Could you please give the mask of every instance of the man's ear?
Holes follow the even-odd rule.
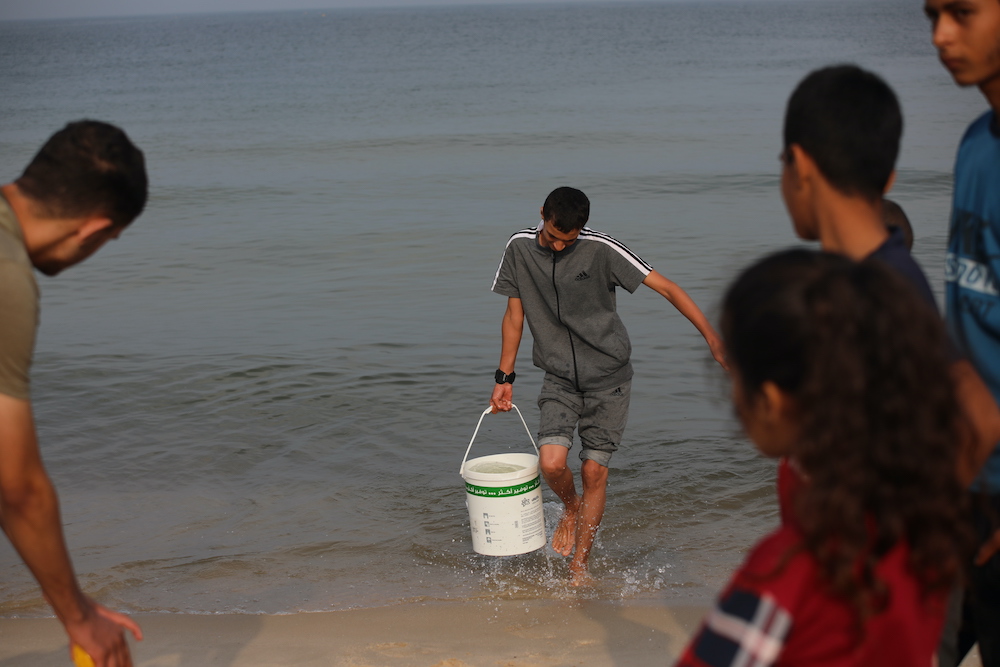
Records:
[[[757,396],[756,412],[763,435],[766,440],[766,445],[762,442],[757,443],[762,452],[770,456],[789,456],[793,451],[797,437],[796,403],[791,395],[780,389],[774,382],[766,381],[761,386]]]
[[[83,246],[101,237],[101,232],[108,230],[114,225],[110,218],[99,216],[93,216],[85,219],[75,233]]]
[[[814,174],[818,172],[818,168],[812,157],[798,144],[791,144],[787,150],[790,157],[790,162],[789,167],[800,181],[810,180]]]
[[[892,170],[889,176],[883,191],[883,195],[887,195],[890,191],[894,184],[896,177],[896,171]]]
[[[791,400],[787,393],[782,390],[772,381],[765,381],[760,387],[757,400],[759,411],[758,415],[769,424],[775,424],[786,420],[791,409]]]

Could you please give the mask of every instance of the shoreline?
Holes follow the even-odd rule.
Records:
[[[633,664],[664,664],[678,656],[708,609],[703,606],[670,604],[660,601],[629,601],[479,600],[475,601],[416,603],[377,608],[279,615],[216,615],[150,614],[134,616],[142,627],[146,640],[131,643],[135,667],[259,667],[296,666],[392,667],[553,666],[610,667]],[[36,667],[69,663],[66,636],[56,618],[24,619],[0,619],[0,663],[6,667]]]

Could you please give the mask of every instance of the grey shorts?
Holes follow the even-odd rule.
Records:
[[[578,431],[582,445],[580,460],[591,460],[606,467],[621,441],[627,421],[630,398],[631,379],[618,386],[603,390],[578,392],[562,380],[546,373],[538,400],[541,417],[538,438],[538,446],[555,444],[572,449],[574,428]]]

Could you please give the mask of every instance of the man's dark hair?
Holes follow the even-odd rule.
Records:
[[[60,218],[68,218],[93,215],[108,216],[116,227],[126,226],[142,212],[147,198],[148,184],[143,153],[133,144],[122,130],[107,123],[90,120],[82,120],[69,124],[50,138],[34,157],[16,183],[21,192],[41,206],[45,214]]]
[[[892,173],[899,150],[903,124],[900,106],[894,92],[881,78],[854,65],[840,65],[813,71],[798,85],[788,102],[784,126],[784,144],[786,159],[790,145],[798,144],[816,163],[825,178],[838,190],[847,195],[859,195],[873,201],[881,197]]]
[[[561,187],[552,191],[545,200],[542,211],[542,216],[544,221],[552,224],[562,232],[567,233],[583,228],[589,219],[590,205],[589,200],[583,192],[571,187]]]

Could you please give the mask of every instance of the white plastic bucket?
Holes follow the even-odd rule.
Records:
[[[485,415],[491,412],[490,407],[483,412],[466,452],[460,471],[466,485],[466,504],[468,509],[474,551],[483,555],[500,556],[523,554],[542,548],[546,541],[537,448],[520,412],[515,406],[536,453],[513,453],[484,456],[469,460],[468,455]]]

